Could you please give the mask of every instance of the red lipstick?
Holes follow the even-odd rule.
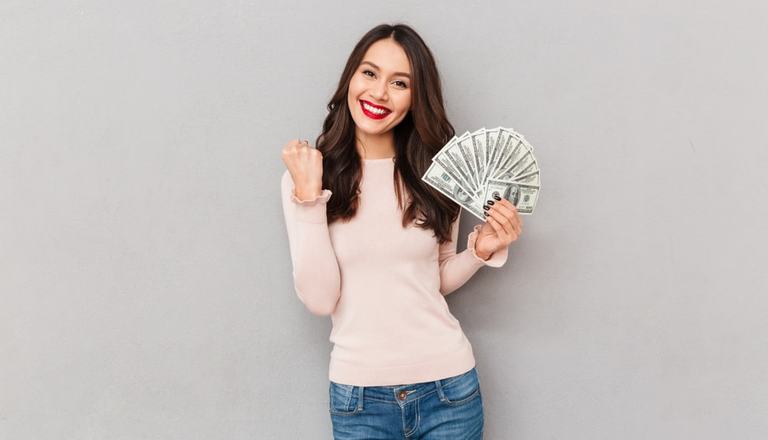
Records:
[[[391,110],[387,109],[387,108],[376,105],[368,101],[360,100],[360,105],[362,110],[365,115],[373,119],[379,120],[384,118],[390,114]],[[385,113],[375,113],[368,110],[364,104],[364,103],[376,109],[383,110]]]

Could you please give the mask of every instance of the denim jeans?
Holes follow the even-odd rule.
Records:
[[[477,370],[474,366],[471,370],[459,375],[428,382],[391,386],[354,386],[330,381],[329,392],[329,411],[332,423],[334,440],[393,440],[397,439],[414,440],[473,440],[482,439],[484,422],[482,398]]]

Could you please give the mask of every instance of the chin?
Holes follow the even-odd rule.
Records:
[[[380,134],[389,131],[402,121],[397,119],[396,122],[388,121],[384,124],[371,120],[363,114],[353,115],[353,120],[358,128],[362,131],[368,134]],[[399,115],[398,118],[403,119]]]

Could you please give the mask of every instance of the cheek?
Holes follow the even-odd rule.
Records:
[[[402,98],[399,103],[398,106],[401,112],[406,113],[410,108],[411,104],[411,100],[410,95],[409,95],[402,97]]]
[[[359,80],[354,78],[350,81],[349,90],[349,95],[350,99],[355,100],[356,100],[358,96],[363,90],[363,86]]]

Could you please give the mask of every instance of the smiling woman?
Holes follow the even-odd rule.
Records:
[[[409,111],[411,105],[410,72],[410,63],[403,48],[390,37],[373,43],[364,56],[364,58],[350,82],[348,96],[348,103],[357,127],[357,137],[364,149],[367,143],[368,150],[361,153],[362,157],[373,158],[382,156],[391,157],[395,155],[395,151],[374,151],[388,148],[392,142],[381,138],[379,134],[390,132],[391,128],[399,124]],[[370,121],[383,121],[377,124]]]
[[[379,25],[367,33],[355,46],[347,61],[337,88],[328,105],[329,112],[317,141],[317,149],[323,156],[322,187],[330,190],[335,196],[327,205],[328,223],[354,218],[359,202],[360,180],[365,159],[395,158],[395,177],[397,202],[403,212],[403,225],[418,220],[423,228],[433,230],[441,244],[450,239],[450,229],[460,212],[457,205],[421,181],[420,177],[431,164],[431,159],[456,132],[445,114],[439,75],[433,55],[420,36],[409,25]],[[315,196],[320,190],[315,188]]]
[[[420,179],[431,163],[431,159],[455,133],[445,114],[439,76],[432,54],[418,34],[406,24],[376,26],[358,42],[349,57],[337,89],[327,106],[329,111],[315,149],[297,141],[288,142],[281,153],[288,169],[282,175],[281,192],[291,256],[296,295],[315,316],[331,316],[333,326],[329,340],[334,344],[329,367],[329,409],[335,439],[388,438],[483,438],[482,395],[472,347],[443,298],[469,280],[482,266],[501,267],[507,259],[507,248],[480,257],[474,248],[482,225],[476,225],[467,237],[467,249],[457,254],[460,207]]]

